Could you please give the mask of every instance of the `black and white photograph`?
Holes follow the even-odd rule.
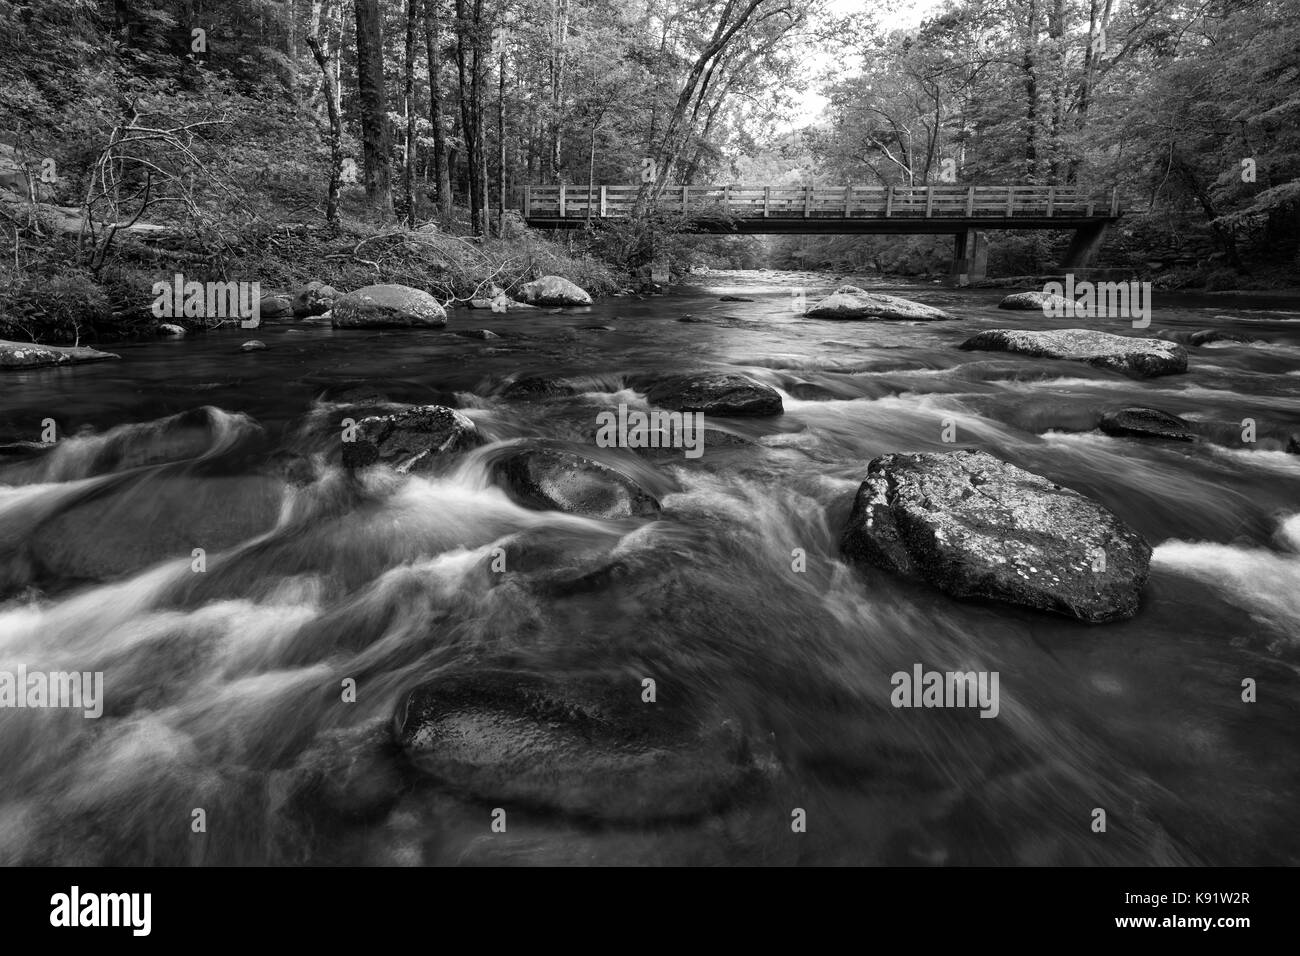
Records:
[[[1037,891],[1103,873],[1107,888],[1059,904],[1110,939],[1206,936],[1229,948],[1263,927],[1248,880],[1300,862],[1300,0],[0,0],[0,876],[50,884],[21,922],[130,940],[179,910],[157,895],[200,874],[231,893],[256,869],[267,892],[319,869],[357,886],[399,868],[871,869],[925,886],[960,869],[967,884]]]

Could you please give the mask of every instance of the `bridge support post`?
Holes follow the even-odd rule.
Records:
[[[983,232],[973,229],[967,229],[955,234],[954,257],[951,272],[956,285],[966,285],[974,280],[986,278],[987,272],[988,245],[987,238]]]
[[[1100,222],[1077,228],[1066,252],[1062,266],[1064,270],[1087,267],[1103,243],[1106,233],[1106,222]]]

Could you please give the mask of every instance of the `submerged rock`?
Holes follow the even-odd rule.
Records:
[[[1188,344],[1199,347],[1218,342],[1242,343],[1246,344],[1261,341],[1251,335],[1214,330],[1199,330],[1190,334],[1188,338]]]
[[[99,351],[89,347],[69,346],[39,345],[0,340],[0,369],[27,369],[48,366],[100,361],[121,358],[116,354]]]
[[[545,276],[519,287],[518,298],[524,303],[537,306],[585,306],[593,304],[591,297],[586,291],[567,279],[557,276]]]
[[[250,340],[241,344],[240,349],[243,351],[253,351],[264,350],[268,348],[266,344],[260,340]]]
[[[1024,330],[995,329],[981,332],[963,342],[959,347],[964,350],[1003,351],[1015,352],[1032,356],[1079,361],[1097,367],[1112,369],[1147,377],[1186,372],[1188,359],[1186,351],[1178,344],[1158,339],[1128,337],[1093,330],[1075,329],[1034,331]]]
[[[1074,491],[981,452],[961,451],[941,454],[889,454],[872,460],[842,535],[841,548],[846,557],[928,583],[955,597],[989,599],[1055,612],[1095,624],[1133,617],[1148,574],[1151,548],[1144,538],[1104,507]]]
[[[365,287],[336,299],[330,311],[333,326],[339,328],[375,328],[442,327],[447,321],[445,310],[431,294],[404,285],[380,284]]]
[[[580,393],[582,389],[578,384],[566,379],[537,375],[529,375],[516,378],[504,384],[500,392],[501,397],[509,399],[529,399],[573,396]]]
[[[1194,441],[1195,434],[1190,423],[1181,418],[1153,408],[1141,407],[1130,407],[1103,413],[1098,426],[1104,433],[1115,436],[1144,437],[1184,441]]]
[[[737,373],[702,373],[676,376],[654,382],[646,390],[647,400],[652,404],[671,410],[687,412],[701,412],[707,415],[738,417],[755,417],[780,415],[784,410],[780,394],[771,387]]]
[[[477,329],[473,330],[466,330],[455,333],[463,337],[483,340],[498,339],[501,337],[496,333],[487,329]]]
[[[343,464],[350,468],[364,467],[378,463],[388,465],[401,472],[420,471],[432,467],[438,456],[474,447],[483,443],[483,438],[472,421],[458,411],[440,405],[412,406],[395,414],[362,418],[356,425],[355,441],[343,441]]]
[[[848,320],[944,320],[952,317],[939,309],[896,296],[867,292],[855,286],[842,286],[823,299],[804,314],[809,317]]]
[[[718,810],[737,797],[761,772],[738,722],[660,688],[656,702],[643,702],[640,679],[556,679],[496,669],[445,675],[412,689],[395,709],[394,737],[415,768],[447,787],[495,805],[538,807],[586,818],[622,822],[693,818]]]
[[[40,581],[104,580],[136,572],[161,561],[192,560],[194,548],[204,548],[208,568],[216,566],[221,551],[271,530],[279,519],[284,486],[280,481],[261,475],[235,476],[156,476],[136,484],[94,493],[59,511],[36,529],[29,546]]]
[[[528,449],[510,457],[497,465],[497,473],[512,497],[527,507],[555,510],[609,520],[633,517],[653,517],[660,512],[660,503],[634,481],[613,468],[573,453],[551,449]]]
[[[754,302],[755,300],[749,297],[733,295],[725,295],[720,297],[719,301],[726,302]]]
[[[1000,301],[998,307],[1002,309],[1017,310],[1051,310],[1063,315],[1072,315],[1075,302],[1060,295],[1036,291],[1029,291],[1008,295]]]

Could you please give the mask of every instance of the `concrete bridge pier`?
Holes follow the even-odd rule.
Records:
[[[986,235],[981,231],[969,228],[955,234],[954,257],[951,272],[956,284],[960,286],[969,284],[971,281],[985,278],[987,274],[988,244]]]
[[[1062,265],[1063,270],[1087,267],[1099,250],[1105,238],[1107,223],[1103,221],[1077,227],[1066,253]]]

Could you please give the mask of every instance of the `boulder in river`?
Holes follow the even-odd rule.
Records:
[[[240,350],[245,352],[252,351],[264,350],[268,348],[266,344],[260,340],[249,340],[241,344]]]
[[[675,411],[692,412],[731,417],[756,417],[780,415],[784,410],[780,394],[771,387],[737,373],[700,373],[657,380],[646,389],[647,399],[651,404]]]
[[[1225,342],[1247,344],[1260,341],[1252,336],[1240,333],[1235,333],[1218,330],[1199,330],[1190,334],[1188,338],[1188,344],[1199,347],[1219,342]]]
[[[1128,407],[1123,409],[1108,411],[1103,414],[1098,426],[1102,432],[1114,436],[1155,438],[1182,441],[1194,441],[1195,434],[1190,423],[1181,418],[1154,408],[1142,407]]]
[[[807,317],[847,320],[943,320],[953,318],[942,310],[896,296],[868,292],[855,286],[841,286],[805,313]]]
[[[592,304],[592,298],[586,291],[567,279],[557,276],[544,276],[520,287],[518,291],[518,298],[528,304],[538,306],[587,306]]]
[[[89,347],[41,345],[0,340],[0,369],[27,369],[48,366],[100,361],[121,358],[116,354],[99,351]]]
[[[634,517],[654,517],[661,511],[659,502],[630,478],[609,466],[573,453],[554,449],[535,448],[522,451],[497,464],[496,472],[513,499],[528,507],[559,511],[610,520]]]
[[[1008,295],[1000,301],[998,307],[1002,309],[1052,311],[1058,315],[1073,315],[1074,302],[1060,295],[1038,291],[1028,291]]]
[[[509,399],[528,399],[566,397],[578,394],[583,389],[576,383],[566,379],[549,377],[542,375],[528,375],[518,377],[506,383],[502,388],[500,393],[501,397]]]
[[[1142,536],[1101,505],[1072,490],[976,450],[949,453],[889,454],[872,460],[840,540],[845,556],[934,586],[958,598],[983,598],[1055,612],[1095,624],[1133,617],[1148,574],[1151,547]]]
[[[401,700],[394,715],[394,737],[414,768],[446,787],[493,805],[542,808],[582,818],[624,823],[696,818],[723,808],[759,779],[761,771],[739,723],[706,705],[700,706],[664,686],[653,703],[643,702],[641,681],[630,674],[609,678],[554,678],[494,669],[444,674],[413,689]]]
[[[220,552],[272,530],[280,516],[284,483],[263,475],[228,476],[155,474],[132,485],[109,486],[88,493],[40,524],[28,542],[36,575],[42,583],[105,580],[139,571],[162,561],[191,561],[194,548],[204,548],[209,569],[220,563]]]
[[[420,471],[431,467],[438,456],[482,445],[483,439],[474,423],[460,412],[440,405],[416,406],[388,415],[366,417],[357,422],[352,441],[343,440],[343,464],[350,468],[364,467],[378,463],[389,465],[400,472]]]
[[[176,337],[186,335],[186,330],[182,327],[172,323],[161,323],[155,330],[156,334],[162,336]]]
[[[337,290],[331,286],[316,280],[312,280],[294,296],[292,303],[292,310],[295,316],[320,316],[330,311],[339,294]]]
[[[335,300],[330,313],[333,326],[339,328],[385,328],[440,327],[447,323],[446,312],[433,296],[420,290],[398,284],[380,284],[365,287],[346,294]]]
[[[1178,344],[1158,339],[1130,337],[1087,329],[1041,330],[994,329],[981,332],[963,342],[959,347],[964,350],[1006,351],[1041,357],[1079,361],[1096,367],[1112,369],[1147,377],[1186,372],[1188,359],[1187,352]]]

